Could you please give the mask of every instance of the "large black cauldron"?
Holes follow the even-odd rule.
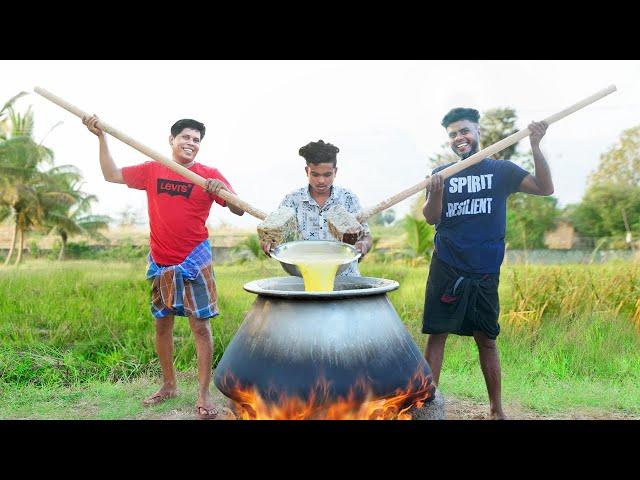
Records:
[[[232,400],[239,401],[237,388],[248,389],[255,388],[266,402],[276,402],[283,396],[307,399],[317,392],[319,379],[325,380],[329,388],[323,391],[325,401],[331,401],[351,395],[355,400],[366,395],[368,388],[375,398],[391,397],[398,390],[423,389],[432,399],[435,388],[431,383],[431,371],[422,354],[400,320],[386,294],[400,286],[395,281],[366,277],[337,277],[333,292],[305,292],[302,279],[297,277],[277,277],[248,282],[244,287],[247,291],[258,294],[251,310],[224,353],[216,369],[214,381],[218,389]]]

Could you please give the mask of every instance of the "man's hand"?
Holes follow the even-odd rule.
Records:
[[[440,173],[436,173],[429,177],[428,190],[428,194],[422,210],[427,223],[434,225],[440,221],[442,210],[442,206],[444,187],[444,179]]]
[[[528,127],[531,133],[530,136],[530,142],[532,147],[539,147],[540,142],[546,132],[548,125],[545,121],[540,122],[532,122]]]
[[[83,124],[87,126],[87,127],[91,132],[99,137],[104,137],[104,132],[96,125],[99,119],[95,114],[91,116],[83,116],[82,120]]]
[[[444,187],[444,180],[442,176],[438,173],[436,173],[431,176],[429,181],[430,187],[429,192],[432,193],[437,193],[442,191]]]
[[[271,249],[272,249],[274,245],[270,242],[266,241],[261,241],[260,243],[262,251],[269,257],[271,257],[270,253],[269,253]]]
[[[355,249],[361,254],[359,261],[361,261],[364,257],[370,250],[372,245],[371,241],[366,238],[363,238],[363,239],[359,241],[354,244]]]
[[[205,190],[209,193],[213,195],[219,196],[220,190],[224,190],[229,191],[224,183],[219,180],[210,178],[205,180],[206,184]]]

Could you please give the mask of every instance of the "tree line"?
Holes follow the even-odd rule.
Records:
[[[91,214],[91,207],[98,199],[82,190],[82,173],[72,165],[53,166],[54,152],[33,138],[34,116],[30,106],[23,114],[15,110],[14,103],[27,93],[21,92],[6,102],[0,111],[0,222],[12,224],[12,238],[4,265],[21,262],[26,235],[31,231],[58,235],[61,245],[58,258],[63,260],[69,237],[80,235],[107,240],[99,232],[107,228],[111,217]],[[640,125],[623,131],[617,143],[600,155],[598,167],[588,178],[587,188],[581,202],[560,208],[555,196],[543,197],[520,194],[511,195],[508,200],[506,241],[510,249],[545,249],[544,237],[561,219],[571,224],[580,236],[590,239],[592,243],[613,248],[629,247],[640,228]],[[487,147],[516,132],[517,113],[513,108],[501,107],[485,111],[481,119],[481,145]],[[424,223],[421,211],[425,195],[419,194],[412,204],[411,213],[401,220],[408,244],[415,254],[424,255],[432,246],[433,228]],[[493,158],[510,160],[533,172],[533,161],[528,146],[520,150],[518,143],[496,154]],[[448,143],[443,143],[441,151],[428,158],[426,167],[429,173],[437,166],[457,161],[457,157],[450,151]],[[391,209],[371,218],[370,223],[386,227],[397,221],[395,212]]]
[[[82,191],[82,176],[80,170],[71,165],[54,165],[54,152],[43,145],[44,138],[38,142],[33,136],[34,114],[30,107],[22,114],[14,108],[15,101],[27,94],[22,92],[7,101],[0,111],[0,222],[12,224],[12,235],[9,251],[3,262],[7,266],[12,260],[16,265],[21,263],[26,234],[32,231],[56,235],[62,240],[58,258],[63,260],[68,239],[76,234],[104,238],[99,231],[108,227],[109,216],[91,214],[91,205],[98,200],[95,196]]]

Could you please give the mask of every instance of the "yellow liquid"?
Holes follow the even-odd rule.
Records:
[[[297,266],[301,273],[302,274],[305,287],[305,291],[317,292],[322,291],[333,291],[335,277],[339,264],[334,262],[311,262],[309,263],[298,263]]]
[[[286,251],[279,257],[284,260],[296,264],[302,275],[305,287],[305,291],[315,292],[328,291],[333,291],[335,275],[340,265],[353,258],[353,255],[348,252],[320,252],[322,251],[304,252]]]

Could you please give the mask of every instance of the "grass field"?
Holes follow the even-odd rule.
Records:
[[[0,268],[0,418],[68,418],[68,403],[78,402],[83,392],[103,392],[107,396],[126,395],[114,386],[156,377],[160,374],[153,343],[153,325],[148,309],[148,285],[144,278],[145,262],[124,263],[89,261],[48,262],[31,261],[18,268]],[[640,268],[637,264],[541,266],[503,266],[500,289],[502,330],[498,343],[502,361],[504,401],[546,414],[578,409],[597,409],[635,415],[640,414]],[[219,291],[221,314],[213,320],[215,362],[219,359],[256,297],[241,288],[246,281],[285,274],[274,260],[240,265],[222,265],[215,268]],[[401,288],[388,296],[421,350],[426,340],[420,331],[427,263],[414,265],[364,262],[360,265],[363,275],[396,279]],[[442,392],[471,400],[486,401],[486,392],[473,339],[451,336],[447,346],[440,385]],[[195,365],[195,347],[185,318],[176,322],[175,341],[176,369],[191,376]],[[47,392],[56,392],[55,401],[51,399]],[[124,413],[112,412],[113,419]]]

